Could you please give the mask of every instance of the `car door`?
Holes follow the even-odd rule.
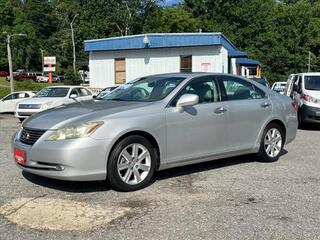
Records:
[[[24,100],[24,99],[29,97],[29,94],[23,92],[17,93],[16,93],[15,97],[16,98],[11,101],[10,112],[15,112],[16,110],[17,104],[20,102]]]
[[[80,100],[83,101],[92,99],[92,95],[87,89],[83,88],[79,88],[78,90],[80,95]]]
[[[8,95],[1,100],[0,108],[0,112],[14,112],[15,110],[16,102],[19,97],[19,93],[13,93]]]
[[[227,112],[228,137],[229,151],[233,152],[235,151],[252,149],[255,145],[260,132],[265,123],[272,111],[271,101],[267,97],[266,93],[255,85],[243,79],[227,75],[222,75],[218,77],[221,88],[223,92],[223,98],[227,104],[226,108]]]
[[[218,85],[214,76],[208,76],[204,77],[200,77],[189,81],[173,99],[165,110],[166,120],[167,159],[168,163],[172,163],[195,158],[210,156],[216,154],[222,153],[226,150],[227,144],[227,136],[226,132],[227,128],[226,121],[227,119],[224,112],[226,104],[220,101],[221,98]],[[176,106],[177,100],[184,94],[195,94],[199,96],[199,103],[193,106],[185,107],[179,110]]]

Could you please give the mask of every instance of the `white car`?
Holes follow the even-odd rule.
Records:
[[[47,109],[59,106],[65,104],[73,103],[75,102],[88,100],[92,99],[92,93],[86,88],[79,86],[54,86],[50,87],[47,87],[38,92],[33,98],[20,102],[17,106],[15,116],[21,121],[33,114],[40,112]]]
[[[26,98],[30,98],[35,95],[35,92],[27,91],[21,91],[17,92],[14,92],[6,96],[0,100],[0,113],[4,113],[8,112],[12,113],[15,112],[16,108],[16,105],[20,102],[26,99]]]
[[[275,82],[272,86],[271,90],[272,88],[272,90],[277,92],[281,94],[284,94],[286,88],[287,82]]]

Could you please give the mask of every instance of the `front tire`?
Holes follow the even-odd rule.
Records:
[[[157,152],[147,139],[141,136],[137,135],[133,135],[125,138],[116,144],[111,153],[108,161],[107,172],[107,180],[112,187],[117,190],[122,191],[134,191],[146,187],[149,183],[154,173],[155,169],[157,156]]]
[[[267,126],[264,131],[262,137],[260,144],[260,148],[258,154],[259,161],[260,160],[266,162],[273,162],[278,160],[281,154],[284,144],[285,140],[283,131],[281,127],[277,124],[276,123],[272,123],[268,125]]]

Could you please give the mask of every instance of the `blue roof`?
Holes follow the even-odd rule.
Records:
[[[126,36],[93,40],[88,40],[84,41],[85,51],[101,51],[124,50],[136,49],[155,48],[185,47],[198,46],[202,46],[221,45],[225,47],[228,51],[228,57],[246,57],[247,53],[239,50],[226,38],[220,33],[153,33],[151,34],[146,34]],[[149,40],[149,44],[146,46],[143,41],[143,40],[146,35]]]
[[[236,64],[245,65],[260,65],[259,61],[253,59],[247,58],[237,58],[236,60]]]

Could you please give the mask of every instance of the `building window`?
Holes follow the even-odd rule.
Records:
[[[126,63],[125,58],[118,58],[116,59],[115,60],[115,84],[124,84],[126,81]]]
[[[190,55],[188,56],[180,56],[180,72],[192,72],[192,56]]]

